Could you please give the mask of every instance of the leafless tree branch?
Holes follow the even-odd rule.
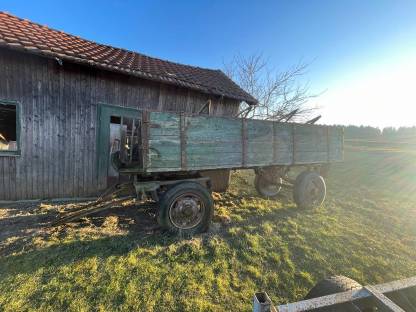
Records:
[[[261,53],[256,53],[246,57],[240,55],[236,55],[231,62],[224,63],[224,72],[232,79],[238,83],[241,87],[252,95],[259,101],[258,105],[253,106],[243,103],[240,109],[239,116],[249,118],[275,120],[282,120],[292,112],[295,112],[290,120],[307,120],[316,109],[307,105],[309,100],[321,94],[310,94],[309,83],[301,83],[300,80],[305,74],[309,65],[308,63],[300,62],[289,68],[283,71],[276,71],[271,69],[268,62]]]

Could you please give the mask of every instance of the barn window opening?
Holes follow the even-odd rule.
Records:
[[[121,124],[121,117],[115,116],[111,116],[110,123],[115,124]]]
[[[0,153],[5,154],[14,154],[18,152],[19,144],[18,138],[19,134],[18,121],[18,107],[16,104],[6,103],[0,102]]]

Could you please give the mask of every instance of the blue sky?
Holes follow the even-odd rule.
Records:
[[[46,1],[0,0],[0,10],[47,25],[91,40],[137,51],[145,54],[183,63],[212,68],[221,68],[224,60],[231,60],[235,54],[263,53],[276,69],[284,69],[301,60],[308,62],[313,61],[305,78],[310,82],[313,92],[328,91],[310,104],[320,106],[324,123],[365,124],[376,126],[395,126],[416,124],[412,108],[416,102],[412,84],[416,71],[416,1],[386,1],[382,0],[356,1],[208,1],[77,1]]]

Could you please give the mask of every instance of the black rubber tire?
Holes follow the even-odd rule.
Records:
[[[305,171],[300,174],[296,178],[293,190],[293,198],[298,207],[304,209],[311,209],[319,207],[323,203],[325,199],[326,193],[326,187],[324,179],[317,173],[313,171]],[[312,182],[318,188],[317,193],[318,191],[317,198],[313,201],[311,201],[308,194],[308,187]]]
[[[293,198],[296,204],[299,200],[299,192],[296,190],[299,188],[300,180],[301,182],[304,178],[310,171],[303,171],[297,176],[295,182],[293,186]]]
[[[309,292],[304,299],[310,299],[324,296],[342,292],[361,288],[363,286],[356,281],[345,276],[340,275],[338,276],[332,276],[324,279],[317,283]]]
[[[265,193],[261,186],[264,181],[265,177],[264,176],[260,174],[256,174],[255,177],[254,181],[254,185],[258,194],[264,198],[269,199],[276,199],[280,193],[280,192],[282,188],[280,186],[278,189],[274,194],[271,194]],[[280,178],[278,178],[277,182],[281,184],[283,183],[283,180]]]
[[[214,206],[211,194],[208,190],[200,184],[195,182],[182,182],[172,187],[167,191],[163,195],[159,201],[159,205],[158,224],[164,229],[172,233],[178,234],[191,235],[207,231],[213,217]],[[204,213],[201,222],[194,227],[189,229],[181,229],[175,226],[171,221],[169,215],[169,210],[172,204],[177,198],[186,193],[191,193],[194,195],[198,196],[205,206]]]

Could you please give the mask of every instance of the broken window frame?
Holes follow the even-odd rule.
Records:
[[[20,111],[21,113],[20,107],[20,103],[15,101],[3,100],[0,99],[0,106],[3,105],[12,105],[16,107],[16,150],[0,150],[0,157],[5,156],[20,156],[21,154],[21,143],[20,136],[21,132]]]

